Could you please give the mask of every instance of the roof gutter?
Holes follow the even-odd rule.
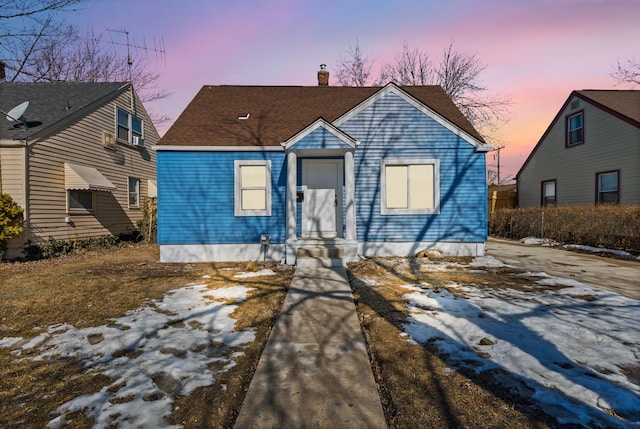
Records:
[[[152,145],[151,148],[156,151],[185,151],[208,152],[283,152],[284,148],[280,146],[191,146],[169,145]]]
[[[8,148],[17,147],[23,147],[27,145],[27,141],[25,140],[20,140],[4,139],[0,139],[0,147],[10,147]]]

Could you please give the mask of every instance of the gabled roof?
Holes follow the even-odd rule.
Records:
[[[354,148],[357,144],[355,140],[322,118],[320,118],[287,141],[285,147],[287,149],[335,149]],[[305,139],[309,140],[303,143]]]
[[[382,89],[382,87],[298,86],[207,86],[203,87],[160,141],[158,146],[277,146],[291,138],[320,117],[331,123]],[[482,138],[451,100],[440,86],[400,87],[405,92],[480,142],[485,142]]]
[[[0,114],[0,140],[28,140],[34,137],[43,135],[49,129],[61,121],[76,118],[107,101],[114,98],[129,87],[129,83],[123,82],[0,82],[0,110],[6,113],[12,108],[25,101],[29,101],[29,105],[24,115],[27,120],[27,128],[22,128],[15,122],[7,120],[4,114]]]
[[[635,127],[640,128],[640,90],[573,90],[562,106],[529,155],[516,175],[518,177],[527,165],[552,128],[560,118],[573,98],[576,97],[606,112]]]
[[[640,90],[582,90],[580,91],[575,91],[571,94],[577,96],[585,101],[613,114],[640,128]]]

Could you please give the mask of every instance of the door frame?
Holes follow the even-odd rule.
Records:
[[[302,175],[302,184],[303,190],[308,189],[308,178],[309,164],[332,164],[337,166],[336,188],[335,188],[337,203],[335,208],[336,232],[336,237],[340,238],[344,238],[343,215],[343,201],[344,197],[343,193],[344,183],[344,158],[304,158],[301,159]],[[306,228],[305,209],[303,206],[301,223],[302,221],[301,230],[302,236],[305,237]],[[302,204],[305,204],[304,199]]]

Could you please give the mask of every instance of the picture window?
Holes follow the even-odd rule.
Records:
[[[382,161],[381,174],[382,193],[381,198],[381,211],[382,215],[405,214],[433,214],[439,212],[439,161],[431,159],[421,160],[388,159]]]

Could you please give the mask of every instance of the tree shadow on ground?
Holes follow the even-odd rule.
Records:
[[[591,390],[610,404],[622,419],[613,418],[605,412],[559,391],[551,392],[564,406],[556,408],[546,406],[555,417],[545,414],[542,409],[545,405],[537,401],[533,394],[537,391],[550,391],[548,387],[541,385],[535,380],[513,373],[488,357],[488,364],[484,367],[476,351],[463,342],[423,322],[408,319],[405,308],[407,301],[402,292],[390,296],[383,288],[367,285],[353,273],[351,282],[372,353],[374,369],[378,366],[379,376],[384,384],[391,384],[387,401],[392,404],[387,410],[389,421],[396,421],[402,410],[411,409],[405,402],[415,400],[404,396],[392,386],[410,386],[416,382],[416,375],[393,367],[402,361],[381,348],[381,344],[376,344],[376,325],[386,324],[388,329],[396,329],[395,336],[402,335],[405,326],[409,323],[420,329],[421,324],[429,330],[428,338],[422,338],[420,370],[432,373],[427,377],[421,377],[428,384],[417,389],[431,396],[430,411],[446,424],[431,427],[463,427],[467,417],[450,385],[450,381],[437,372],[439,357],[473,383],[525,414],[534,427],[581,427],[579,423],[562,425],[553,420],[557,417],[570,417],[564,421],[575,421],[575,415],[589,416],[595,427],[625,427],[625,421],[636,421],[639,407],[630,409],[616,408],[616,404],[632,403],[638,400],[634,392],[616,384],[588,367],[576,362],[559,350],[557,346],[524,324],[523,319],[537,312],[542,316],[556,309],[541,305],[518,314],[507,314],[499,320],[487,314],[477,317],[482,310],[469,302],[457,303],[464,308],[455,314],[478,326],[490,337],[513,344],[514,349],[530,355],[547,371],[570,379],[581,389]],[[407,264],[408,272],[383,262],[370,259],[369,263],[376,264],[388,276],[406,284],[415,284],[420,263],[414,260]],[[566,311],[585,311],[592,303],[586,303],[562,309]],[[438,344],[446,344],[448,350],[457,349],[461,353],[447,354]],[[430,298],[439,301],[442,294],[427,291]],[[437,311],[447,311],[442,304]]]

